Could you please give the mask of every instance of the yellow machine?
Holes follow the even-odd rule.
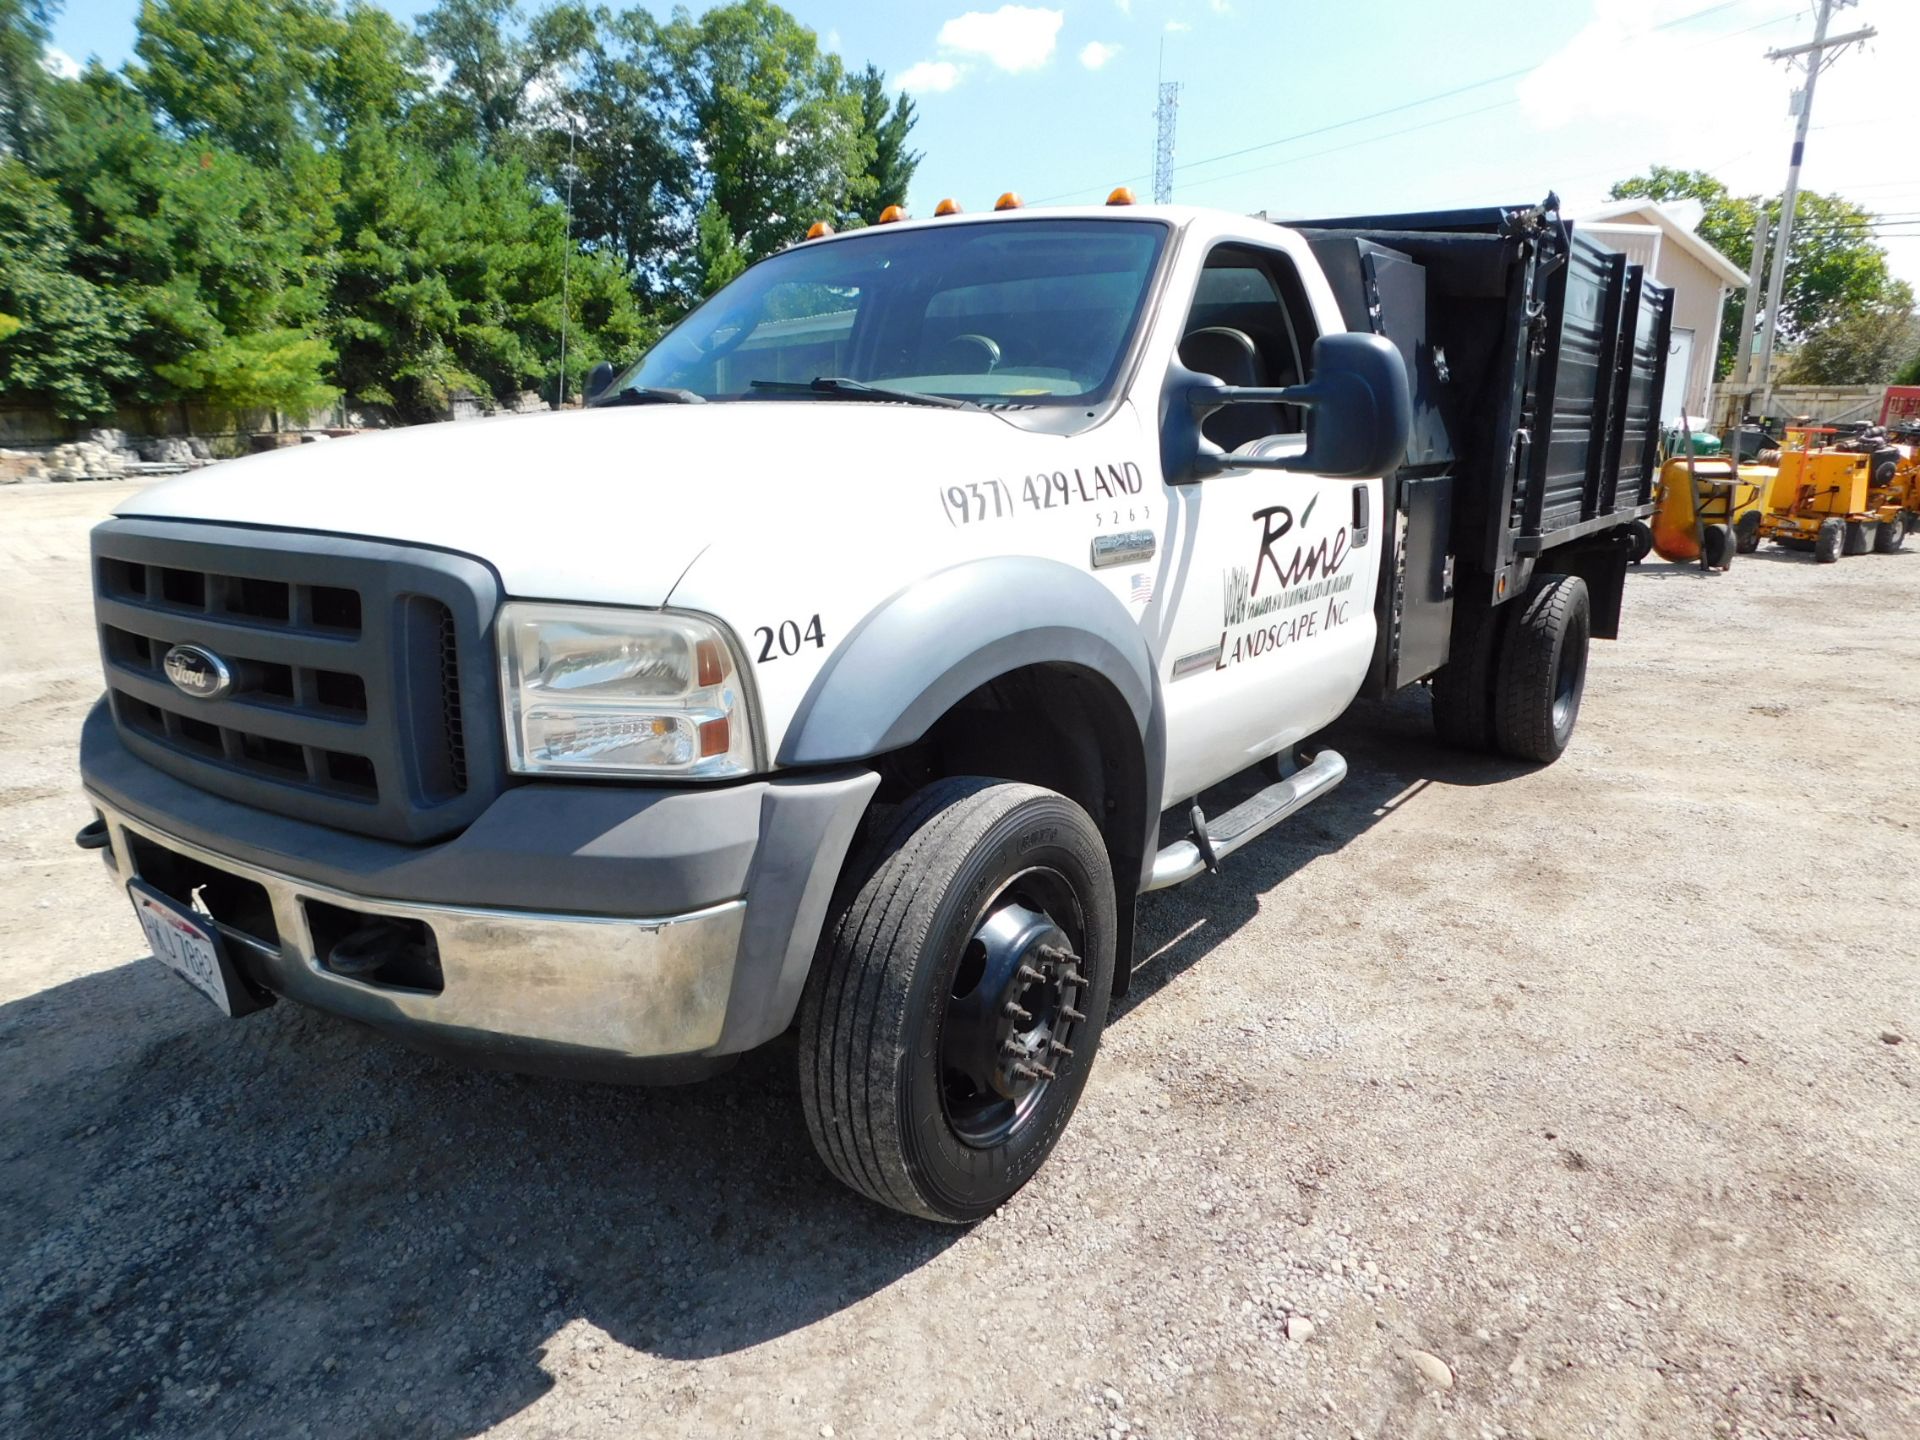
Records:
[[[1724,570],[1735,553],[1751,553],[1758,547],[1763,513],[1775,474],[1773,469],[1720,457],[1691,459],[1681,456],[1664,463],[1656,483],[1656,507],[1650,521],[1652,549],[1664,559],[1677,562],[1698,561],[1704,553],[1707,566]]]
[[[1889,553],[1900,548],[1904,540],[1920,523],[1920,432],[1896,432],[1890,439],[1882,435],[1875,457],[1867,504],[1870,509],[1883,512],[1890,507],[1899,511],[1899,523],[1890,526],[1884,522],[1875,540],[1875,550]]]
[[[1788,427],[1757,533],[1791,548],[1810,549],[1818,563],[1832,563],[1845,554],[1861,554],[1872,548],[1895,549],[1904,537],[1904,517],[1900,504],[1872,504],[1873,455],[1825,447],[1820,438],[1835,433],[1831,427]]]

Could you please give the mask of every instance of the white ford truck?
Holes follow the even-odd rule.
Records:
[[[143,491],[94,532],[92,557],[106,695],[84,725],[80,764],[95,818],[80,834],[129,893],[154,953],[232,1016],[287,998],[491,1064],[645,1080],[690,1080],[795,1029],[806,1123],[831,1172],[878,1202],[947,1222],[987,1214],[1041,1166],[1086,1085],[1111,999],[1127,987],[1138,897],[1199,875],[1342,780],[1344,760],[1313,739],[1359,698],[1428,682],[1441,733],[1462,744],[1549,762],[1573,732],[1590,636],[1615,634],[1633,521],[1646,515],[1671,299],[1634,266],[1571,229],[1546,205],[1279,225],[1217,212],[1129,206],[951,215],[806,240],[746,271],[621,375],[597,374],[584,411],[406,430],[252,457]],[[1203,815],[1193,797],[1256,764],[1270,783],[1228,814]],[[1187,834],[1160,843],[1168,811]]]

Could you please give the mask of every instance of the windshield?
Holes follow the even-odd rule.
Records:
[[[811,397],[859,399],[860,388],[1023,405],[1083,405],[1103,399],[1114,385],[1141,313],[1168,227],[1148,220],[1019,220],[897,231],[878,228],[831,242],[799,245],[753,267],[698,308],[616,381],[597,403],[619,403],[622,391],[685,392],[710,400]],[[821,379],[852,383],[816,387]]]

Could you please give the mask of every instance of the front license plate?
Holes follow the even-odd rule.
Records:
[[[218,935],[202,917],[135,880],[129,883],[129,895],[154,957],[211,1000],[225,1015],[234,1016],[235,1007]]]

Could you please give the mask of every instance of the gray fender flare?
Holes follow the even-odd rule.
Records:
[[[1145,636],[1119,599],[1087,573],[1055,560],[1005,555],[964,562],[917,581],[873,609],[836,650],[806,693],[787,731],[777,760],[781,766],[814,766],[866,759],[918,741],[953,704],[988,681],[1025,666],[1048,663],[1074,665],[1101,675],[1115,686],[1131,713],[1143,745],[1150,831],[1141,840],[1150,865],[1157,832],[1165,739],[1158,678]]]

